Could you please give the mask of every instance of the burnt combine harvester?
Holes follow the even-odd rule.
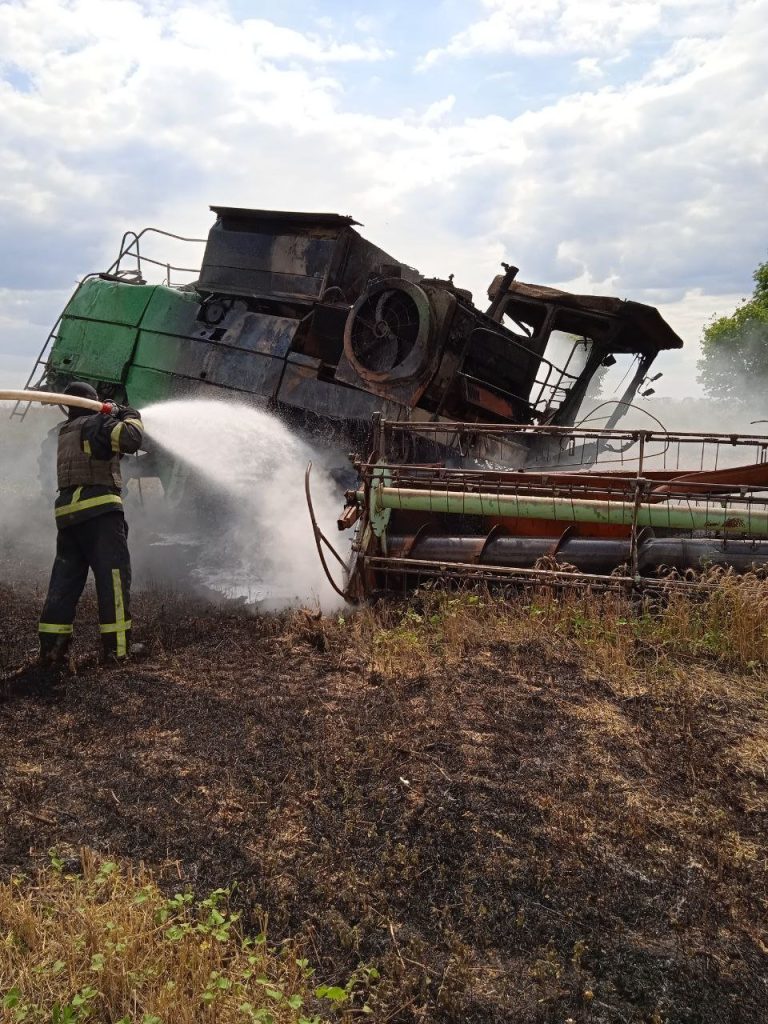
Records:
[[[714,565],[740,572],[759,570],[768,564],[768,436],[751,436],[467,424],[421,424],[410,429],[429,434],[443,447],[472,448],[480,435],[493,438],[495,445],[538,452],[538,468],[514,470],[456,468],[441,464],[402,464],[398,458],[402,423],[377,421],[371,458],[356,465],[361,483],[350,493],[338,528],[357,527],[342,591],[352,601],[386,592],[410,590],[429,579],[480,580],[493,583],[553,582],[581,586],[635,587],[698,579],[702,570]],[[319,549],[325,538],[315,529]]]
[[[643,384],[658,353],[683,344],[653,307],[613,298],[582,296],[516,281],[516,268],[509,267],[489,288],[490,306],[482,312],[452,279],[427,278],[361,237],[352,218],[335,215],[212,207],[217,218],[208,235],[199,272],[148,257],[145,248],[158,235],[174,248],[204,243],[151,229],[125,235],[117,258],[107,272],[88,275],[77,288],[49,337],[26,385],[60,392],[74,378],[93,382],[100,396],[140,407],[178,397],[212,397],[253,402],[271,409],[294,427],[346,453],[351,447],[368,450],[373,413],[392,421],[415,423],[455,420],[493,424],[573,425],[594,382],[623,360],[627,370],[609,426],[614,425]],[[500,453],[492,435],[479,433],[468,448],[449,453],[456,464],[514,456],[514,466],[530,462],[526,443]],[[402,457],[435,457],[445,453],[428,448],[435,438],[418,431],[403,436]],[[197,276],[182,286],[146,283],[147,267],[162,267],[169,283],[173,273]]]
[[[360,481],[350,495],[341,525],[358,525],[344,593],[354,599],[438,576],[507,580],[553,578],[627,585],[657,577],[663,565],[683,572],[713,563],[745,571],[768,561],[766,438],[622,431],[618,424],[638,393],[648,394],[649,372],[658,354],[683,344],[654,307],[614,298],[578,295],[517,281],[514,266],[493,280],[484,311],[450,278],[428,278],[361,237],[352,218],[335,215],[212,207],[216,219],[206,239],[185,239],[152,229],[126,235],[109,270],[84,277],[50,334],[27,384],[59,393],[74,378],[91,381],[101,397],[141,407],[179,397],[215,397],[265,406],[302,433],[342,454],[352,449],[375,454],[355,464]],[[205,244],[201,265],[184,268],[147,256],[146,244],[159,236],[173,247]],[[137,459],[132,474],[158,476],[173,488],[185,475],[164,452]],[[599,395],[609,399],[601,429],[586,429],[582,409]],[[165,284],[147,283],[147,267],[163,268]],[[171,277],[181,273],[192,279],[171,287]]]

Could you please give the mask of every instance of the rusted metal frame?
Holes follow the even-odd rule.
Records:
[[[593,341],[593,347],[582,370],[568,391],[565,399],[555,413],[552,420],[567,423],[572,421],[580,408],[593,377],[601,365],[606,355],[610,353],[609,343],[598,344]]]
[[[472,563],[457,563],[364,555],[360,555],[367,568],[389,575],[396,575],[404,580],[407,575],[426,576],[442,579],[456,579],[464,581],[507,582],[532,585],[541,584],[553,584],[585,589],[591,588],[620,590],[626,592],[641,591],[690,593],[693,589],[708,593],[716,589],[718,583],[698,579],[684,580],[665,577],[642,577],[590,574],[561,570],[494,567]]]
[[[135,258],[137,262],[137,273],[141,276],[141,260],[165,267],[168,264],[141,255],[140,248],[140,242],[145,234],[152,233],[183,242],[206,244],[207,239],[202,239],[183,236],[150,226],[138,232],[128,230],[123,234],[118,255],[116,259],[105,273],[110,274],[120,272],[120,263],[125,256]],[[198,273],[200,268],[191,269],[172,266],[170,269],[177,270],[181,272]],[[126,244],[126,240],[131,236],[133,240]],[[130,251],[135,244],[136,252]]]
[[[538,361],[540,371],[541,365],[546,364],[550,369],[569,377],[574,381],[578,379],[578,375],[568,374],[549,360],[535,350],[521,343],[515,336],[506,339],[511,348],[517,348]],[[499,333],[491,330],[490,328],[479,326],[472,333],[487,333],[499,338]],[[534,378],[534,384],[538,383]]]
[[[369,473],[374,467],[392,474],[393,485],[405,490],[444,487],[446,493],[462,493],[473,494],[493,488],[498,496],[516,495],[522,492],[533,496],[566,495],[578,500],[588,499],[626,501],[633,500],[636,490],[637,473],[631,478],[619,478],[612,484],[599,481],[547,480],[519,478],[508,483],[501,479],[472,478],[468,476],[440,474],[411,474],[398,472],[403,468],[397,464],[377,463],[360,471]],[[730,505],[749,504],[759,507],[768,504],[768,499],[758,496],[768,488],[765,482],[726,486],[705,480],[700,483],[682,480],[657,481],[645,475],[641,481],[645,502],[656,504],[664,502],[684,501],[696,503],[708,500],[724,502]]]
[[[382,450],[382,442],[385,441],[382,430],[383,418],[381,412],[374,412],[372,418],[372,440],[373,450],[368,464],[372,468],[371,464],[379,461],[384,453]]]
[[[544,497],[568,497],[575,501],[588,500],[596,500],[631,501],[634,493],[634,486],[621,491],[615,488],[602,487],[588,488],[567,484],[547,486],[533,482],[523,481],[507,486],[500,482],[492,481],[482,488],[482,492],[487,494],[492,491],[499,498],[524,494],[529,496]],[[422,480],[411,480],[400,478],[393,485],[404,491],[428,489],[434,491],[439,487],[449,494],[461,494],[472,495],[481,491],[450,485],[445,480],[437,480],[425,488],[429,482]],[[668,500],[665,495],[659,501]],[[687,493],[684,497],[691,497]]]
[[[634,397],[642,381],[646,375],[658,352],[654,352],[649,354],[642,354],[638,353],[639,360],[637,369],[622,395],[620,402],[625,403],[630,402],[632,397]],[[623,413],[619,411],[622,407],[618,405],[606,424],[606,429],[612,429],[618,421]]]
[[[322,532],[317,522],[311,497],[310,484],[310,476],[313,462],[309,462],[305,472],[305,494],[314,537],[321,564],[328,580],[335,592],[346,600],[346,596],[344,590],[338,587],[329,570],[322,547],[324,543],[347,573],[347,564],[335,549]]]
[[[57,332],[65,312],[71,302],[86,280],[99,276],[98,272],[91,272],[83,277],[76,286],[66,305],[59,315],[44,343],[28,377],[24,390],[28,390],[32,387],[36,369],[42,365],[47,369],[47,362],[44,357],[52,342],[57,339]],[[23,421],[32,403],[28,402],[24,405],[23,412],[18,409],[23,403],[16,401],[8,418],[18,418]],[[44,373],[39,382],[35,382],[35,391],[44,380]]]
[[[525,398],[498,385],[474,376],[458,369],[455,375],[481,387],[497,393],[505,398],[510,398],[524,406],[526,406],[532,415],[536,412],[535,406],[531,404],[528,398]]]
[[[454,391],[456,384],[457,378],[463,375],[463,370],[472,337],[474,333],[474,329],[466,332],[463,342],[455,357],[455,365],[452,374],[444,381],[441,395],[436,408],[431,417],[431,421],[436,421],[441,414],[449,397]],[[442,369],[442,361],[436,373],[435,378]],[[454,310],[452,323],[456,319]]]
[[[556,398],[557,392],[563,392],[560,401],[561,406],[564,402],[570,389],[562,385],[563,379],[567,377],[573,386],[579,378],[579,375],[568,373],[566,369],[557,366],[541,356],[537,374],[545,363],[548,368],[545,378],[541,381],[535,376],[531,389],[531,395],[529,402],[533,409],[540,412],[545,410],[539,408],[544,399],[543,394],[545,388],[551,387],[553,393],[550,401],[543,408],[548,408]],[[559,374],[556,383],[550,385],[550,378],[553,373]],[[539,387],[538,396],[533,400],[532,393],[537,384]],[[567,361],[568,364],[573,353],[571,352]]]
[[[421,433],[458,432],[484,434],[507,433],[513,435],[547,435],[583,438],[593,438],[608,435],[610,439],[638,439],[640,434],[645,434],[647,441],[692,443],[701,442],[712,443],[719,442],[733,446],[756,445],[768,446],[768,435],[759,435],[735,433],[712,433],[675,431],[671,433],[647,429],[619,430],[606,430],[566,426],[448,421],[441,422],[425,421],[382,420],[382,425],[394,431],[409,431]]]
[[[623,493],[627,498],[634,493],[634,480],[629,477],[617,478],[614,486],[593,483],[589,478],[589,474],[581,474],[585,478],[577,483],[571,480],[557,481],[555,473],[547,474],[530,473],[530,479],[523,473],[515,474],[518,478],[506,483],[503,471],[493,475],[497,479],[489,479],[492,471],[455,469],[438,469],[434,471],[414,472],[420,467],[410,467],[395,463],[378,462],[373,464],[357,464],[361,473],[369,473],[376,468],[386,470],[391,473],[394,485],[405,488],[445,485],[446,492],[473,491],[478,488],[495,488],[499,495],[524,491],[531,494],[544,490],[547,494],[563,492],[577,498],[585,496],[582,492],[588,490],[596,495],[600,494],[616,496]],[[669,495],[687,497],[691,492],[682,489],[679,496],[676,491],[670,491]],[[668,496],[666,489],[660,500]]]
[[[630,532],[630,554],[632,574],[635,578],[639,577],[638,527],[638,516],[645,484],[642,474],[644,457],[645,437],[641,436],[639,440],[638,465],[637,474],[635,478],[635,489],[632,520]]]
[[[362,559],[374,569],[413,573],[417,573],[421,571],[432,572],[439,575],[459,575],[463,578],[481,577],[494,579],[515,578],[534,580],[543,576],[582,586],[607,582],[617,585],[633,586],[637,581],[631,576],[606,575],[592,574],[562,570],[516,568],[474,563],[463,563],[381,556],[361,555]]]
[[[545,408],[549,407],[555,399],[555,395],[559,391],[563,393],[559,403],[558,410],[565,402],[571,389],[583,374],[574,374],[567,371],[577,347],[582,342],[574,342],[563,367],[558,367],[542,357],[541,363],[548,363],[550,368],[544,381],[540,386],[538,399],[532,403],[536,409],[542,400],[544,388],[548,386],[552,388],[552,398]],[[548,384],[552,369],[560,373],[556,384]],[[561,382],[567,377],[572,383],[569,387],[564,387]],[[534,387],[539,381],[534,379]]]
[[[520,269],[512,265],[502,264],[504,268],[505,272],[504,276],[499,286],[496,296],[491,302],[486,311],[486,315],[495,321],[501,324],[507,303],[510,297],[509,289],[516,276]]]

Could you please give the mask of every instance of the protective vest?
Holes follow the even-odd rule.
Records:
[[[87,417],[80,417],[63,425],[59,433],[57,463],[58,490],[74,486],[99,485],[121,489],[122,483],[118,454],[109,459],[94,459],[90,453],[90,443],[82,435]]]

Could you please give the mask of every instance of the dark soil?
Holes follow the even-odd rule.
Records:
[[[154,655],[144,664],[107,672],[91,664],[48,694],[14,693],[1,702],[0,870],[4,874],[38,865],[51,847],[71,856],[82,846],[153,866],[173,891],[188,883],[199,893],[235,881],[249,923],[268,911],[271,940],[297,936],[321,977],[341,984],[361,962],[382,972],[373,996],[376,1021],[505,1022],[668,1022],[672,1024],[754,1024],[767,1019],[765,781],[736,756],[766,724],[751,704],[738,713],[713,669],[713,696],[690,706],[640,687],[629,696],[576,649],[548,644],[546,635],[476,647],[460,664],[435,664],[421,672],[382,672],[356,640],[349,623],[183,609],[155,594],[137,598],[134,614],[148,633]],[[34,644],[39,597],[0,583],[0,663],[10,670]],[[86,630],[81,651],[96,640]],[[94,618],[87,602],[81,618]]]

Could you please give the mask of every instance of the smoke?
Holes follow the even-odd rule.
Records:
[[[752,301],[736,311],[733,318],[722,318],[729,321],[738,318],[754,305],[754,314],[721,334],[718,330],[718,322],[711,324],[707,331],[717,331],[717,336],[705,344],[702,357],[699,362],[699,380],[710,394],[721,395],[725,401],[737,407],[743,405],[753,412],[757,410],[763,418],[768,417],[768,394],[766,390],[766,380],[768,376],[768,306]]]
[[[350,534],[339,534],[334,523],[341,508],[343,486],[335,482],[325,459],[287,429],[278,419],[253,407],[206,400],[187,400],[154,405],[142,412],[149,440],[173,457],[174,473],[159,479],[130,480],[137,459],[125,458],[122,465],[128,480],[124,492],[136,589],[157,586],[215,600],[240,599],[268,610],[302,602],[331,610],[341,602],[326,580],[316,550],[304,494],[304,470],[313,460],[312,493],[320,527],[346,558]],[[55,494],[55,426],[62,420],[59,410],[33,406],[23,422],[8,418],[11,407],[0,402],[0,580],[7,586],[23,585],[44,592],[55,549],[56,530],[52,507]],[[618,427],[658,429],[659,422],[672,431],[768,434],[768,423],[751,423],[768,417],[768,400],[762,392],[750,402],[716,402],[706,399],[641,398]],[[746,464],[759,458],[759,449],[724,445],[718,452],[718,465]],[[598,426],[610,407],[596,410],[588,424]],[[329,564],[341,583],[341,569],[331,556]],[[697,463],[699,452],[691,449],[684,461]],[[661,469],[668,447],[652,464]]]
[[[754,422],[768,419],[768,402],[762,394],[737,402],[700,397],[671,398],[663,397],[636,398],[632,408],[628,409],[615,429],[660,429],[660,424],[669,431],[756,434],[768,434],[768,422]],[[601,426],[614,408],[613,400],[600,398],[584,406],[578,419],[586,426]]]
[[[56,531],[52,507],[56,492],[55,469],[56,426],[63,418],[59,410],[40,406],[32,406],[23,420],[10,416],[14,403],[0,402],[0,582],[10,586],[36,584],[44,586],[53,560]]]
[[[343,505],[342,488],[333,481],[323,459],[275,418],[251,407],[220,402],[192,400],[166,403],[141,411],[149,440],[174,457],[174,469],[161,486],[160,479],[132,479],[138,461],[129,456],[121,461],[126,482],[123,492],[136,591],[155,586],[213,600],[239,599],[266,610],[300,603],[331,610],[342,602],[326,579],[318,557],[304,493],[304,473],[308,462],[313,460],[312,495],[320,527],[345,557],[349,535],[343,534],[344,551],[334,522]],[[0,580],[7,585],[36,588],[42,598],[55,553],[56,527],[54,522],[56,427],[63,421],[60,411],[32,405],[24,421],[9,418],[12,405],[0,402]],[[337,580],[341,584],[341,567],[331,558],[338,571]]]

